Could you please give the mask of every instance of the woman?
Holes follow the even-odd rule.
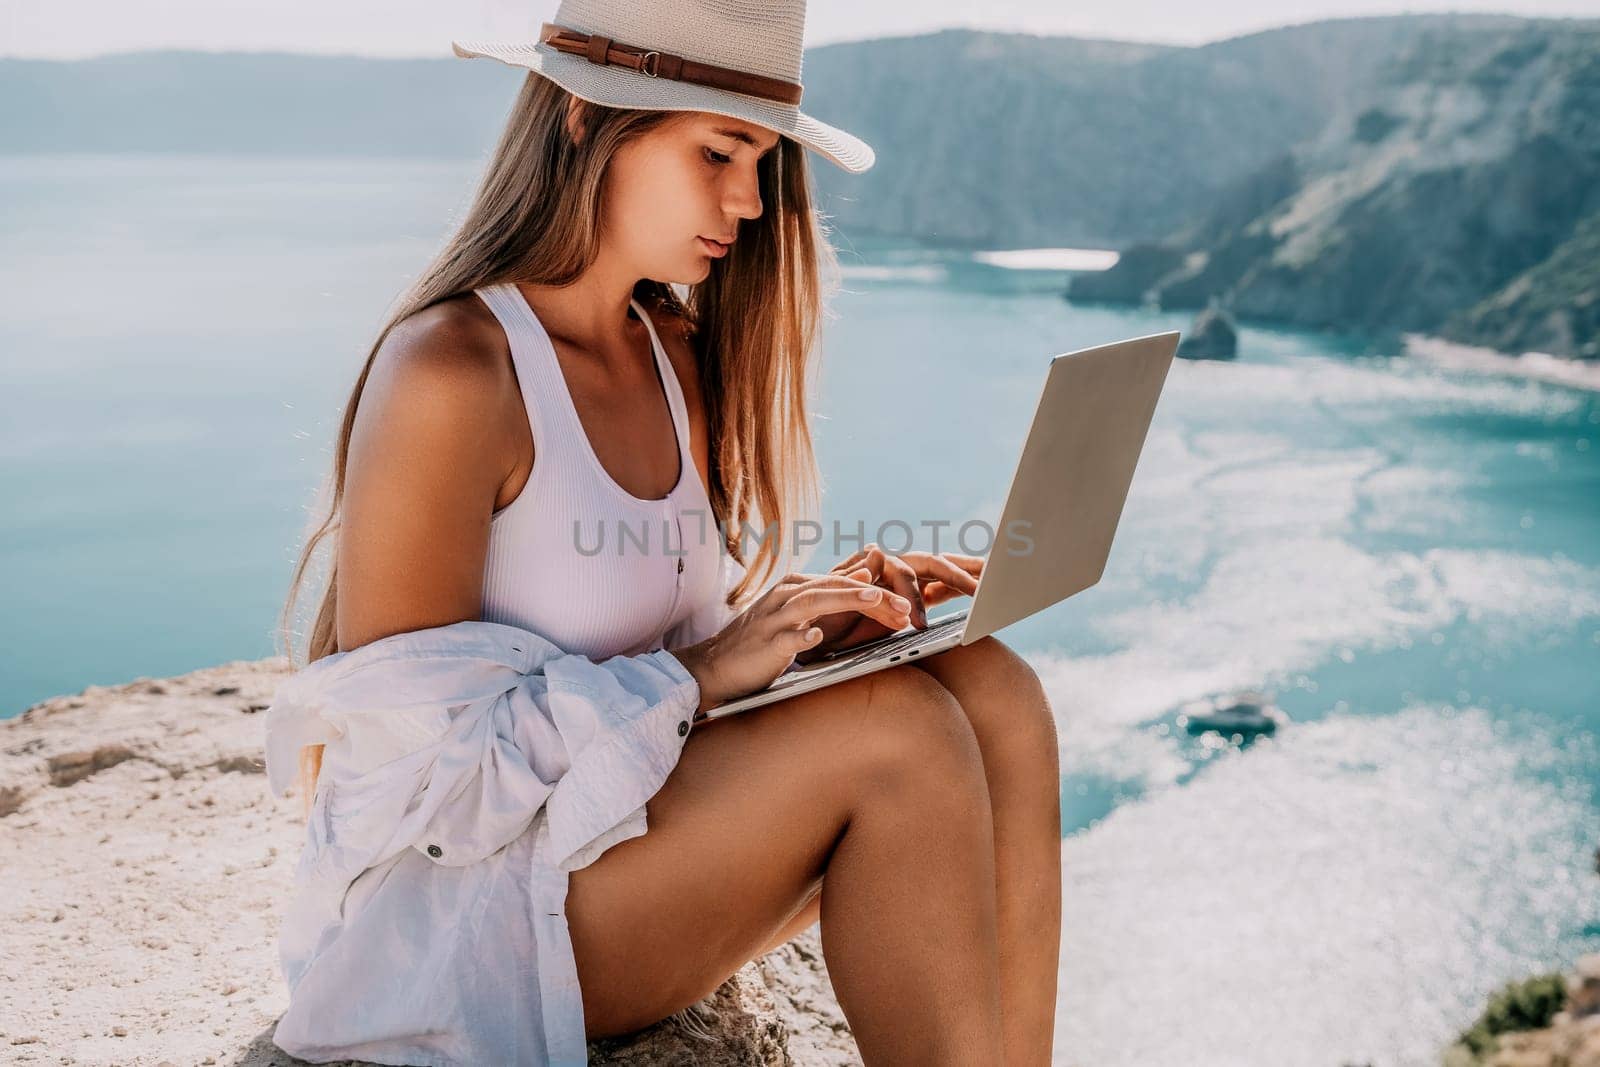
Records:
[[[455,46],[530,69],[476,198],[458,232],[384,328],[348,402],[336,454],[331,511],[300,557],[296,587],[320,542],[339,534],[306,657],[314,661],[476,619],[519,627],[596,662],[647,655],[692,679],[700,710],[763,686],[794,664],[925,620],[926,607],[975,590],[981,559],[864,548],[825,575],[787,574],[772,582],[787,524],[816,493],[805,394],[829,251],[812,210],[803,145],[852,172],[871,166],[869,147],[797,111],[804,2],[564,3],[537,46]],[[1057,745],[1049,705],[1032,670],[999,641],[990,638],[922,662],[883,671],[692,729],[640,825],[569,872],[564,915],[582,995],[583,1032],[591,1037],[634,1031],[695,1003],[741,966],[819,920],[831,981],[866,1062],[1048,1064],[1051,1053],[1060,915]],[[679,554],[589,552],[603,525],[676,529]],[[738,533],[755,514],[769,533],[748,565]],[[320,745],[302,751],[302,796],[319,787]]]

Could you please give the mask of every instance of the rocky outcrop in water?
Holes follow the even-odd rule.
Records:
[[[1237,329],[1230,316],[1218,305],[1213,303],[1200,313],[1194,323],[1181,339],[1176,355],[1180,358],[1203,360],[1226,360],[1235,358],[1237,354]]]

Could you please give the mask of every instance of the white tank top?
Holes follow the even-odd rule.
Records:
[[[687,409],[678,378],[646,310],[634,300],[631,306],[647,328],[677,440],[680,476],[666,497],[648,500],[632,496],[610,477],[594,452],[571,397],[552,342],[518,287],[508,283],[475,290],[506,331],[534,442],[535,459],[528,481],[515,500],[492,514],[481,618],[533,630],[565,651],[599,661],[614,655],[637,655],[659,649],[668,630],[721,594],[723,553],[706,491],[690,451]]]

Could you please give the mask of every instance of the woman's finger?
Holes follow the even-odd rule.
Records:
[[[926,626],[926,613],[922,598],[920,584],[916,570],[902,558],[888,555],[885,559],[882,575],[889,588],[909,602],[911,606],[910,612],[913,625],[920,629]]]
[[[823,635],[821,629],[808,623],[795,628],[785,630],[780,633],[779,640],[785,643],[785,646],[795,652],[799,652],[816,645]]]
[[[848,572],[858,565],[864,557],[864,552],[858,551],[850,556],[837,562],[832,569],[836,572],[844,573]]]
[[[819,614],[831,614],[837,611],[860,611],[866,613],[880,605],[894,613],[905,614],[910,604],[891,589],[841,577],[842,581],[812,584],[791,596],[781,608],[788,613],[810,613],[813,617]],[[819,611],[813,605],[827,605]]]
[[[902,558],[916,573],[926,599],[928,582],[941,581],[956,595],[970,595],[975,593],[982,562],[980,558],[955,556],[951,554],[935,554],[919,551],[906,552]]]
[[[954,561],[942,555],[930,555],[922,568],[918,568],[919,575],[925,579],[940,581],[957,591],[969,595],[975,592],[978,584],[975,575]]]
[[[853,573],[830,573],[822,575],[808,576],[807,585],[824,588],[876,588],[875,584],[870,580],[871,572],[864,567]]]
[[[848,560],[838,565],[835,572],[884,585],[915,601],[920,597],[923,609],[922,620],[926,621],[925,609],[956,596],[975,593],[983,562],[983,558],[953,553],[934,554],[920,551],[911,551],[898,556],[884,553],[879,548],[877,558],[882,560],[882,572],[876,573],[865,562],[852,570],[848,568]],[[929,599],[930,583],[939,583],[938,591]],[[869,551],[855,554],[868,560],[874,558]],[[914,583],[917,590],[917,596],[909,596]]]
[[[841,568],[852,567],[857,564],[867,560],[874,548],[881,552],[875,542],[871,542],[839,563],[836,567]]]
[[[843,576],[870,583],[876,583],[877,573],[864,564],[848,565],[844,560],[829,570],[831,575]]]
[[[793,582],[776,584],[766,594],[769,606],[775,611],[779,610],[800,592],[814,588],[825,588],[855,590],[872,590],[878,588],[874,583],[857,579],[846,575],[833,573],[818,575],[799,573],[792,576],[799,580]]]
[[[980,577],[986,563],[986,557],[972,556],[956,554],[945,554],[949,559],[975,578]]]
[[[908,622],[909,603],[903,607],[896,603],[893,595],[878,587],[863,587],[859,589],[809,588],[796,594],[775,613],[776,620],[781,627],[790,628],[807,624],[822,616],[848,611],[858,612],[892,629],[902,629]],[[867,600],[860,594],[867,589],[874,595]]]
[[[910,590],[905,568],[914,574],[924,608],[958,596],[975,594],[986,557],[951,552],[937,553],[910,551],[898,555],[884,552],[875,542],[834,566],[832,573],[883,585],[906,596]],[[934,583],[940,583],[933,599],[929,599],[929,587]]]
[[[916,565],[932,561],[943,561],[974,577],[981,574],[985,558],[949,552],[932,553],[916,551],[903,554],[906,559]]]
[[[884,553],[882,549],[877,549],[880,559],[897,556],[916,566],[920,562],[936,559],[946,560],[973,576],[980,574],[986,557],[950,552],[931,553],[919,550],[910,550],[898,554]],[[839,573],[847,573],[857,566],[867,565],[870,554],[866,551],[858,552],[836,564],[832,571]]]

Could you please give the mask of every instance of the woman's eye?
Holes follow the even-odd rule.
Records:
[[[724,165],[732,162],[731,157],[708,148],[705,151],[706,157],[712,162],[719,165]]]

